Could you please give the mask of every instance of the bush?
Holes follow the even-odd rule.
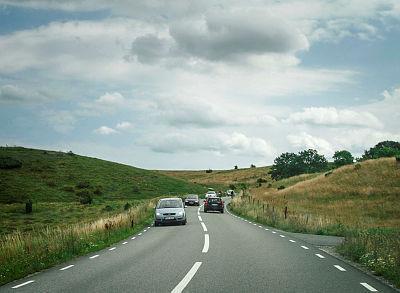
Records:
[[[268,181],[266,179],[262,178],[258,178],[257,181],[257,183],[265,183]]]
[[[135,186],[132,187],[132,192],[135,193],[140,193],[140,191],[139,187],[135,185]]]
[[[393,157],[399,155],[400,155],[400,144],[399,142],[391,141],[382,141],[377,144],[373,147],[366,151],[362,157],[363,160],[380,158],[381,157]]]
[[[361,164],[357,163],[359,164],[354,165],[354,169],[357,170],[361,169]]]
[[[277,190],[281,190],[285,189],[285,186],[281,185],[277,188]]]
[[[253,164],[251,164],[250,168],[255,168],[257,167]]]
[[[33,202],[29,199],[26,203],[25,208],[25,213],[27,214],[31,214],[33,210],[32,203]]]
[[[81,181],[83,182],[78,182],[76,185],[77,188],[81,189],[88,188],[90,187],[90,183],[86,181]]]
[[[12,169],[21,168],[22,166],[22,162],[16,159],[9,157],[0,157],[0,169]]]
[[[334,173],[331,171],[328,172],[324,174],[326,178],[327,177],[329,176]]]
[[[98,186],[94,189],[93,193],[97,195],[101,195],[102,194],[102,190],[100,186]]]
[[[103,210],[109,212],[111,212],[113,209],[113,207],[109,205],[108,205],[104,207]]]
[[[236,164],[234,167],[235,170],[238,170],[238,166]]]
[[[209,169],[204,172],[208,173],[212,173],[213,172],[212,169]]]
[[[73,186],[63,186],[62,189],[63,191],[70,192],[74,192],[75,191]]]
[[[79,200],[81,204],[92,204],[93,200],[92,196],[90,194],[86,194],[81,196],[80,195],[80,200]]]
[[[230,184],[229,187],[229,189],[234,190],[236,189],[236,186],[234,184]]]
[[[130,203],[126,203],[124,206],[124,209],[125,211],[130,209],[131,208],[131,204]]]

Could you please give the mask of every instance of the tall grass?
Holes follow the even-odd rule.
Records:
[[[124,238],[141,228],[150,221],[155,201],[150,199],[134,207],[123,213],[106,218],[102,218],[92,222],[76,224],[65,227],[60,227],[40,229],[26,233],[17,232],[0,237],[0,285],[25,276],[30,273],[41,270],[74,257],[98,250]]]

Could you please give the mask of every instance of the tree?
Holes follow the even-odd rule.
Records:
[[[270,172],[272,179],[277,180],[290,177],[296,175],[301,174],[302,172],[302,165],[298,155],[294,153],[284,153],[280,155],[280,156],[276,158]]]
[[[335,166],[338,167],[349,164],[352,164],[354,160],[354,158],[350,152],[346,150],[342,150],[340,151],[336,151],[333,156]]]
[[[309,173],[320,172],[327,169],[328,163],[326,159],[323,155],[319,155],[316,150],[308,149],[310,150],[305,150],[297,154],[293,153],[284,153],[275,159],[272,167],[270,172],[272,179],[277,180],[305,173]]]
[[[373,147],[366,151],[362,157],[363,160],[380,158],[381,157],[391,157],[395,156],[400,155],[400,144],[399,142],[391,141],[382,141],[377,144]]]

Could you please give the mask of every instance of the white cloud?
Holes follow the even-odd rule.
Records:
[[[133,127],[132,123],[125,121],[123,122],[121,122],[116,125],[116,128],[120,130],[127,130],[133,128]]]
[[[118,133],[118,131],[112,128],[106,126],[102,126],[94,130],[95,133],[103,135],[108,135]]]
[[[13,103],[31,103],[49,101],[51,97],[49,93],[44,90],[40,90],[28,89],[12,84],[0,85],[0,102]]]
[[[335,150],[333,146],[328,141],[323,138],[319,137],[316,137],[305,132],[303,132],[299,134],[291,134],[287,136],[287,138],[291,145],[301,150],[306,149],[315,149],[323,154],[328,156],[332,156]]]
[[[84,116],[96,116],[104,113],[111,114],[115,114],[118,110],[123,108],[123,107],[127,106],[127,101],[122,94],[118,93],[119,92],[109,93],[108,92],[96,99],[92,102],[84,102],[80,103],[81,109],[77,111],[79,115]]]
[[[268,142],[261,138],[247,136],[242,133],[235,132],[229,135],[220,133],[213,134],[205,132],[194,135],[183,132],[175,132],[168,134],[148,137],[143,143],[145,145],[150,147],[154,151],[164,153],[199,152],[209,152],[220,155],[227,155],[232,154],[239,155],[243,155],[251,157],[272,157],[276,152],[275,148]]]
[[[74,114],[69,111],[61,110],[62,111],[51,110],[47,110],[42,112],[42,117],[47,121],[48,125],[58,132],[62,133],[66,133],[72,131],[75,127],[77,120]]]
[[[319,125],[332,126],[355,126],[375,128],[382,128],[383,126],[382,122],[376,117],[372,114],[368,112],[361,112],[353,110],[345,109],[339,110],[334,107],[309,107],[311,108],[306,108],[301,112],[296,112],[290,115],[286,122],[293,123],[307,123]]]

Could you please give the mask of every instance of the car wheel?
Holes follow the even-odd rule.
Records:
[[[159,223],[155,221],[154,224],[155,227],[159,226]]]
[[[208,210],[204,209],[204,213],[207,213],[207,211]]]
[[[221,213],[224,213],[224,210],[221,210]]]

